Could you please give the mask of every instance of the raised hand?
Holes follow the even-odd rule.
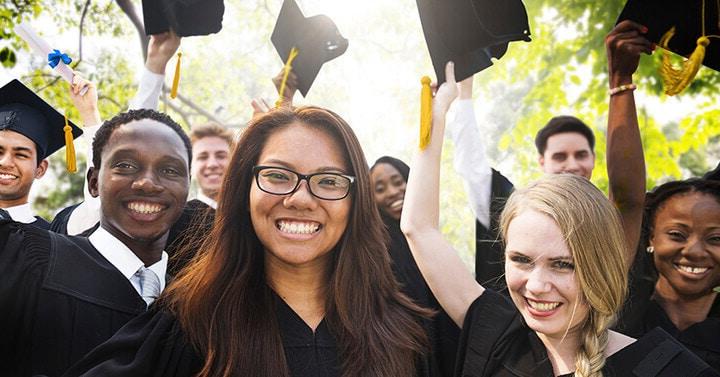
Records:
[[[92,126],[99,125],[101,121],[98,109],[98,94],[95,84],[87,80],[76,74],[73,78],[69,93],[71,100],[76,108],[79,112],[84,126]]]
[[[654,46],[645,36],[648,28],[632,21],[626,20],[620,23],[609,33],[605,39],[610,82],[609,83],[612,88],[632,82],[632,74],[637,70],[641,53],[652,54]]]
[[[177,36],[171,29],[170,31],[152,35],[150,37],[146,62],[145,67],[152,72],[158,74],[164,74],[166,65],[178,49],[181,42],[181,37]]]

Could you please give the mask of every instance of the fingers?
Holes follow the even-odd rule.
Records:
[[[87,80],[76,74],[73,77],[71,87],[71,91],[73,95],[80,95],[86,93],[88,89],[90,89],[94,84]]]
[[[613,29],[610,34],[617,33],[627,32],[628,31],[635,30],[643,34],[647,33],[648,29],[647,27],[636,22],[629,20],[624,20],[616,25]]]

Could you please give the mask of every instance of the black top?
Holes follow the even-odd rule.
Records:
[[[147,376],[162,377],[166,376],[183,377],[195,376],[202,368],[203,360],[188,341],[178,321],[167,309],[156,306],[147,313],[130,322],[109,341],[94,350],[84,359],[67,372],[66,376],[129,376],[138,377]],[[280,297],[273,293],[275,300],[276,314],[288,367],[291,377],[340,377],[340,369],[335,340],[324,319],[318,326],[314,332]]]
[[[384,221],[390,236],[390,243],[389,250],[394,274],[401,286],[401,290],[417,304],[423,307],[433,309],[437,314],[430,320],[424,321],[424,326],[430,340],[431,348],[431,353],[426,367],[432,376],[451,376],[455,368],[455,361],[460,330],[439,304],[426,283],[413,257],[406,239],[400,229],[399,222],[384,215]]]
[[[509,180],[496,170],[492,169],[490,207],[490,230],[476,220],[476,280],[483,286],[506,294],[506,286],[504,278],[504,252],[499,231],[499,218],[507,199],[515,188]]]
[[[121,327],[132,318],[145,311],[146,305],[128,280],[94,248],[86,238],[63,236],[31,226],[4,221],[0,225],[0,322],[0,376],[25,376],[41,374],[51,377],[59,375],[97,345],[108,339]]]
[[[652,264],[652,258],[644,250],[638,251],[631,271],[629,297],[619,317],[617,330],[633,337],[640,337],[656,327],[661,327],[685,346],[699,356],[716,370],[720,372],[720,299],[716,298],[706,320],[695,324],[682,331],[675,326],[661,307],[652,297],[656,281],[656,273]]]
[[[37,220],[29,224],[41,229],[48,230],[49,230],[51,225],[48,221],[43,218],[38,216],[34,216]]]
[[[83,202],[81,202],[67,207],[58,212],[55,217],[50,224],[49,229],[57,233],[66,235],[68,234],[67,227],[71,213]]]
[[[455,375],[466,377],[493,376],[515,376],[552,377],[554,374],[544,346],[534,331],[525,325],[520,314],[512,303],[505,297],[491,290],[486,290],[470,307],[466,315],[460,341],[459,364]],[[720,376],[720,375],[660,328],[656,328],[635,342],[607,358],[605,366],[602,371],[606,377],[615,376],[651,377],[656,376]]]

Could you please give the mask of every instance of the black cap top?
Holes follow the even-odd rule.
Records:
[[[306,18],[294,0],[285,0],[279,14],[278,19],[271,37],[271,40],[284,63],[286,62],[293,47],[297,48],[298,54],[292,63],[292,69],[298,81],[298,89],[305,97],[324,63],[342,55],[347,49],[349,41],[341,35],[333,21],[325,15],[318,15]]]
[[[31,90],[15,79],[0,88],[0,131],[9,130],[22,134],[36,143],[38,160],[46,158],[65,145],[64,127],[65,123],[64,117]],[[73,139],[82,135],[82,131],[72,123],[67,121],[72,128]]]
[[[501,58],[506,51],[509,42],[521,40],[530,41],[530,30],[526,11],[522,0],[416,0],[425,37],[439,84],[445,81],[444,69],[448,61],[455,62],[455,75],[458,82],[492,65],[491,58]]]
[[[207,35],[221,31],[224,11],[224,5],[223,0],[142,0],[144,22],[146,35],[158,34],[172,29],[179,37]]]
[[[675,33],[668,45],[669,50],[683,56],[688,56],[695,50],[698,38],[702,36],[703,5],[705,6],[704,13],[705,35],[720,35],[720,11],[716,0],[629,0],[626,4],[618,19],[618,23],[627,19],[634,21],[648,28],[646,36],[650,41],[658,44],[663,35],[675,26]],[[720,71],[720,39],[711,38],[710,43],[707,47],[703,64],[712,69]]]

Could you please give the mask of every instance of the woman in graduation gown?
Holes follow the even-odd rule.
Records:
[[[433,126],[430,144],[415,157],[406,193],[401,225],[420,269],[439,302],[462,329],[458,358],[457,375],[468,376],[620,376],[624,375],[659,376],[717,375],[710,367],[662,330],[656,330],[637,340],[609,330],[615,315],[622,305],[627,287],[626,244],[619,214],[611,202],[585,178],[566,175],[547,177],[511,195],[501,216],[501,230],[506,252],[505,277],[512,301],[478,284],[467,270],[439,230],[439,171],[446,112],[457,93],[452,62],[446,70],[447,81],[438,89],[433,105]]]
[[[673,181],[657,187],[647,195],[645,214],[644,236],[631,273],[631,285],[629,297],[618,324],[618,330],[638,338],[659,325],[714,368],[720,372],[720,302],[714,288],[720,286],[720,182],[703,179],[689,179],[681,181]]]
[[[391,256],[393,271],[401,286],[401,290],[421,306],[433,309],[437,313],[425,323],[431,345],[430,367],[443,376],[452,376],[455,366],[455,360],[459,335],[459,328],[447,315],[432,294],[424,280],[413,258],[406,239],[400,229],[400,218],[402,211],[405,190],[409,172],[409,166],[399,159],[388,156],[378,158],[370,169],[371,179],[375,200],[390,238],[389,251]]]
[[[235,149],[222,188],[214,228],[195,259],[166,290],[150,312],[127,325],[68,372],[67,376],[268,376],[427,376],[425,357],[428,341],[420,323],[428,314],[400,292],[392,273],[379,215],[374,205],[366,160],[351,128],[336,114],[318,107],[277,109],[252,120]]]

